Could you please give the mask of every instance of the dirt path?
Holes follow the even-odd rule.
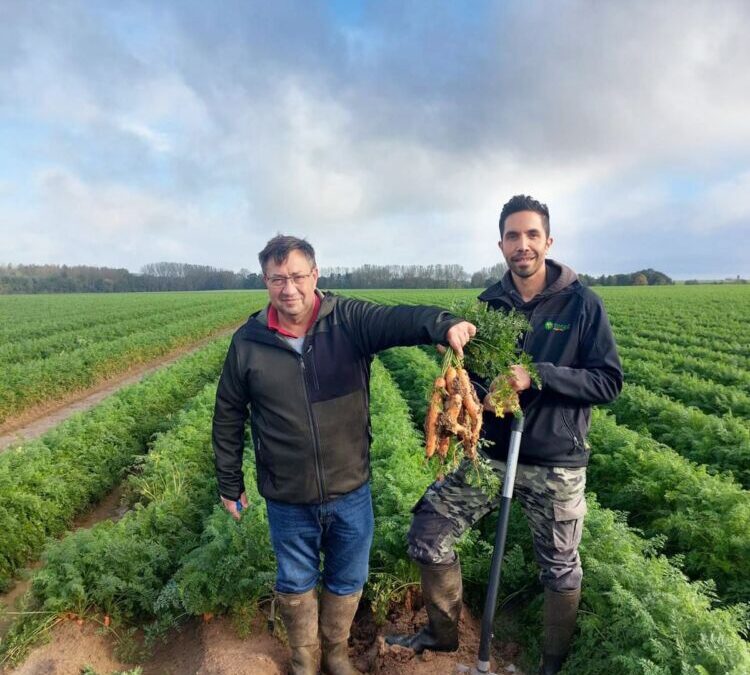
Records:
[[[222,617],[206,623],[194,619],[169,636],[148,659],[138,662],[144,675],[283,675],[287,673],[289,653],[286,646],[266,630],[266,617],[261,615],[255,622],[250,637],[239,638],[228,619]],[[424,610],[414,613],[402,606],[393,612],[385,626],[376,627],[366,607],[361,607],[352,634],[350,649],[352,660],[360,672],[381,675],[452,675],[459,663],[474,667],[479,639],[479,624],[465,606],[460,628],[461,646],[457,652],[445,654],[427,652],[417,657],[410,650],[389,647],[384,644],[384,635],[396,630],[410,630],[425,619]],[[80,626],[74,621],[65,621],[54,630],[50,643],[35,649],[25,663],[15,670],[6,671],[6,675],[79,675],[83,667],[89,665],[100,675],[134,668],[114,657],[113,640],[104,634],[94,622],[87,622]],[[496,654],[492,664],[495,673],[523,675],[508,655],[518,655],[515,645],[502,645],[504,655]]]
[[[188,354],[196,351],[215,339],[232,334],[238,326],[224,328],[199,341],[172,351],[156,360],[136,366],[114,377],[101,382],[90,389],[74,392],[64,398],[44,405],[32,408],[0,425],[0,453],[11,445],[22,441],[36,438],[74,414],[88,410],[123,387],[138,382],[146,376]]]

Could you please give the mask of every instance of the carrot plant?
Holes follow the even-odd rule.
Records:
[[[171,415],[219,373],[226,350],[227,340],[221,340],[136,384],[122,390],[92,410],[71,418],[39,439],[12,448],[0,454],[0,588],[7,585],[22,565],[38,556],[47,537],[59,535],[70,526],[75,516],[109,492],[121,479],[124,473],[145,450],[149,439],[153,434],[170,426],[174,421]]]
[[[645,540],[627,527],[623,516],[599,507],[594,496],[590,494],[581,552],[584,569],[583,601],[579,622],[579,635],[563,672],[599,675],[604,672],[631,673],[730,673],[738,675],[750,667],[750,652],[744,640],[748,625],[743,604],[715,610],[711,583],[690,583],[679,569],[658,552],[660,539]],[[533,583],[529,540],[518,509],[513,509],[501,593],[507,596],[522,592],[535,597],[523,614],[521,637],[531,655],[536,652],[541,621],[541,598]],[[466,535],[458,545],[465,577],[486,582],[494,530],[486,526]],[[689,491],[698,489],[694,482],[685,486],[682,499],[683,520],[687,520],[700,509],[700,499],[709,498],[716,485],[706,485],[693,504],[694,512],[684,510]],[[629,484],[627,474],[614,464],[611,471],[602,468],[601,476],[618,477],[611,490],[617,493],[628,493]],[[398,490],[398,477],[410,472],[404,467],[387,475],[391,490]],[[731,529],[745,539],[741,530],[745,516],[727,515],[733,524]],[[407,367],[398,370],[400,383],[408,388],[410,379]],[[685,472],[685,465],[678,462],[675,480],[695,476]],[[731,497],[723,502],[715,501],[720,521],[724,512],[720,508],[733,504]],[[740,544],[724,563],[732,565],[745,544]],[[624,460],[635,464],[644,448],[638,448]],[[734,504],[742,503],[744,495],[734,492]],[[654,493],[670,489],[668,485],[655,486]],[[626,429],[621,429],[626,438],[633,434]],[[476,540],[480,530],[486,540]],[[678,513],[673,522],[681,520]]]
[[[48,618],[71,612],[83,618],[100,612],[111,618],[113,630],[123,626],[146,625],[157,617],[160,594],[184,557],[198,545],[204,519],[216,503],[218,496],[211,446],[211,423],[216,385],[210,382],[179,416],[173,429],[158,436],[143,463],[141,474],[130,479],[132,489],[138,500],[134,508],[116,522],[104,521],[88,529],[77,530],[58,541],[51,542],[44,552],[44,565],[33,577],[28,612],[12,627],[7,640],[0,645],[0,661],[19,658],[28,646],[25,636],[35,634],[34,626]]]
[[[588,484],[605,507],[628,513],[628,523],[642,531],[647,537],[665,537],[664,553],[681,556],[678,563],[693,580],[714,580],[720,598],[727,602],[750,601],[750,571],[746,563],[750,558],[750,494],[727,476],[708,474],[705,467],[700,467],[682,457],[670,448],[617,424],[612,416],[599,409],[594,414],[589,438],[592,448],[592,456],[588,471]]]

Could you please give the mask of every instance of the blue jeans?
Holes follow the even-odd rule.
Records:
[[[271,540],[277,559],[276,591],[284,593],[303,593],[316,586],[321,576],[320,570],[321,552],[324,556],[322,580],[325,587],[333,594],[346,595],[361,591],[367,578],[370,546],[373,538],[374,520],[369,482],[359,488],[323,504],[293,504],[266,499]]]

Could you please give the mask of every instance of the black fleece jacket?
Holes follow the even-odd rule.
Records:
[[[541,389],[534,387],[522,393],[520,400],[525,417],[525,425],[519,456],[520,463],[547,466],[578,467],[587,465],[590,452],[585,440],[588,432],[592,405],[611,402],[619,395],[622,387],[623,374],[612,331],[601,298],[579,282],[574,271],[568,267],[547,259],[547,288],[528,302],[524,302],[514,285],[510,272],[480,295],[479,299],[500,311],[518,310],[529,320],[532,329],[523,336],[523,349],[531,355],[542,382]],[[495,444],[487,448],[487,454],[494,458],[503,460],[507,458],[510,424],[509,416],[499,418],[484,412],[484,437]]]
[[[245,421],[250,417],[259,491],[264,497],[284,502],[303,504],[322,503],[356,489],[369,479],[369,380],[372,355],[391,346],[443,342],[450,327],[461,320],[438,308],[421,306],[384,306],[325,293],[321,295],[321,306],[317,319],[305,337],[301,355],[267,326],[267,309],[255,314],[234,334],[218,386],[213,423],[213,443],[220,494],[229,499],[237,499],[244,489],[242,466]]]

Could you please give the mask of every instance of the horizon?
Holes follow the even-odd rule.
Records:
[[[0,262],[0,269],[5,266],[16,267],[43,267],[48,266],[74,268],[79,267],[95,269],[106,269],[114,271],[124,270],[129,274],[141,276],[149,276],[148,272],[143,271],[146,266],[160,264],[171,264],[200,267],[200,264],[181,261],[150,261],[137,270],[133,270],[126,267],[114,267],[88,264],[84,263],[71,264],[61,263],[28,263]],[[607,277],[623,275],[634,275],[641,272],[651,270],[665,275],[675,282],[682,282],[690,280],[709,282],[745,281],[748,279],[740,274],[721,277],[681,277],[675,276],[664,270],[645,267],[641,267],[628,271],[615,271],[593,274],[579,270],[573,270],[577,274],[595,278],[603,276]],[[317,265],[321,278],[334,274],[344,274],[356,271],[367,265],[371,265],[375,267],[448,267],[459,263],[441,263],[380,264],[365,263],[359,266],[353,266],[341,265],[337,266]],[[246,268],[234,269],[207,266],[218,272],[229,272],[236,275],[240,275],[244,272],[257,275],[261,274],[259,269]],[[473,274],[492,267],[486,266],[476,269],[461,268],[469,277]],[[507,269],[507,265],[504,260],[499,262]]]

